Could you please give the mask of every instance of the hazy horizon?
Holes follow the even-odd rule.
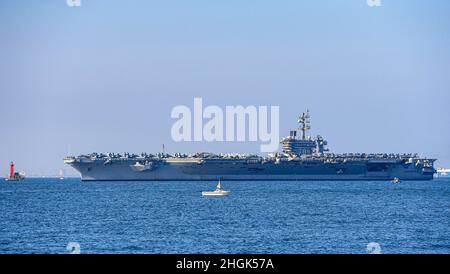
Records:
[[[0,76],[1,103],[0,118],[0,177],[7,174],[10,161],[14,161],[17,169],[38,175],[56,175],[63,168],[67,175],[77,175],[75,171],[63,163],[64,156],[100,152],[160,152],[163,143],[167,152],[192,153],[196,151],[258,153],[260,142],[173,142],[170,133],[174,120],[169,115],[175,105],[193,106],[194,97],[202,97],[205,105],[263,105],[280,107],[280,137],[284,137],[297,126],[297,116],[308,108],[311,112],[312,136],[320,134],[328,141],[330,150],[337,153],[358,152],[415,153],[439,160],[435,167],[450,167],[450,117],[448,107],[450,96],[450,1],[382,0],[380,7],[369,7],[365,0],[284,1],[280,3],[271,1],[101,1],[81,0],[81,7],[68,7],[65,0],[48,1],[0,1]]]

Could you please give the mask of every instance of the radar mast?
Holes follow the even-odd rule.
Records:
[[[307,113],[303,112],[300,116],[299,115],[298,122],[300,125],[299,129],[302,133],[302,140],[306,140],[306,132],[311,129],[310,122],[310,116],[308,108],[306,112]]]

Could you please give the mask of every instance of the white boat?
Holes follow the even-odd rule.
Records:
[[[59,178],[60,180],[64,180],[65,176],[65,171],[62,169],[60,169],[59,174]]]
[[[435,177],[440,178],[446,178],[450,177],[450,168],[438,168],[436,173],[435,176]]]
[[[221,188],[220,179],[216,188],[216,190],[212,191],[203,191],[202,194],[204,196],[226,196],[230,194],[230,191],[226,191],[221,189]]]
[[[396,177],[390,182],[395,183],[400,183],[400,179]]]

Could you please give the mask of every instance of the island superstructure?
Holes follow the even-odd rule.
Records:
[[[252,181],[263,180],[392,180],[396,178],[403,180],[431,180],[436,171],[433,166],[435,159],[421,157],[416,154],[370,153],[354,153],[338,154],[330,153],[326,147],[327,141],[319,135],[313,138],[305,135],[310,128],[310,115],[308,110],[298,118],[299,129],[290,131],[289,135],[281,140],[282,152],[271,153],[266,156],[242,154],[215,154],[203,152],[190,155],[178,153],[172,155],[165,153],[152,154],[142,153],[140,155],[127,153],[123,155],[114,153],[104,154],[95,153],[74,157],[69,155],[63,161],[79,171],[83,181],[180,181],[187,180],[192,181],[215,180],[248,180]]]

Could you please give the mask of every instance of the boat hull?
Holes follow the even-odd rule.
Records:
[[[350,180],[389,181],[395,178],[402,180],[431,180],[435,171],[432,167],[425,168],[414,165],[397,162],[387,163],[384,170],[372,170],[368,161],[358,161],[342,163],[341,164],[317,162],[313,164],[310,162],[294,161],[279,164],[275,162],[260,163],[237,162],[232,160],[224,161],[217,161],[213,160],[196,163],[191,162],[185,163],[181,162],[173,163],[169,161],[161,160],[156,160],[151,170],[137,171],[131,167],[137,160],[122,159],[114,161],[109,161],[106,165],[104,160],[96,160],[87,162],[79,161],[74,161],[68,164],[80,172],[83,181],[215,181],[219,179],[230,181],[283,181],[292,180],[296,181],[307,180],[315,180],[346,181]]]
[[[215,191],[206,191],[202,192],[202,195],[205,196],[228,196],[230,193],[230,191],[219,191],[221,192]]]

